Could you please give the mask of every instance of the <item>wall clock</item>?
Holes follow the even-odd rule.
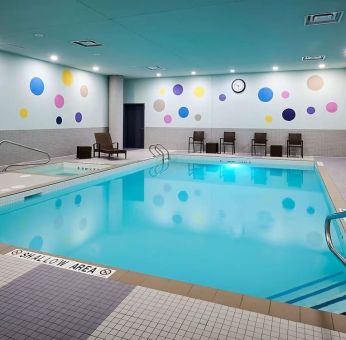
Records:
[[[232,90],[236,93],[240,93],[244,91],[246,87],[246,83],[245,82],[243,79],[235,79],[232,83]]]

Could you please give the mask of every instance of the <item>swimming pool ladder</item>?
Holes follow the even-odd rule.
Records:
[[[3,140],[0,142],[0,146],[4,144],[8,144],[18,146],[26,149],[29,150],[35,151],[43,154],[46,155],[47,159],[42,161],[40,160],[36,162],[32,163],[33,162],[14,163],[7,165],[3,168],[0,172],[6,172],[9,167],[18,166],[24,166],[37,165],[41,165],[49,163],[51,159],[51,157],[47,152],[25,145],[8,140]]]
[[[153,144],[149,146],[149,150],[150,152],[155,158],[159,157],[163,158],[162,159],[163,164],[167,158],[168,161],[170,159],[170,155],[169,152],[162,144],[158,143],[159,144]]]
[[[346,265],[346,258],[341,255],[336,248],[333,243],[331,235],[331,221],[334,220],[346,217],[346,211],[341,211],[343,212],[339,212],[331,214],[326,217],[325,224],[325,235],[327,244],[332,253],[345,265]]]

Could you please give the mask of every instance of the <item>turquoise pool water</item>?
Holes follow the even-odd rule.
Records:
[[[345,268],[328,249],[324,237],[324,218],[332,211],[322,183],[313,166],[286,168],[270,165],[261,165],[230,163],[196,163],[177,161],[171,161],[165,166],[152,166],[120,176],[115,175],[99,180],[0,208],[0,242],[98,263],[231,291],[342,313],[346,311],[346,281]],[[333,237],[337,245],[341,235],[334,233]]]

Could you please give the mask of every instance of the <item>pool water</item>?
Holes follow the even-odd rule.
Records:
[[[179,161],[171,161],[163,167],[156,165],[121,176],[117,175],[25,201],[0,208],[0,242],[107,265],[226,290],[342,313],[346,311],[346,269],[328,249],[324,237],[324,219],[332,210],[320,178],[313,166],[289,168],[232,163],[195,163]],[[332,237],[340,248],[341,235],[334,232]]]

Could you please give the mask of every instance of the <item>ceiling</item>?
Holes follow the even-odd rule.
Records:
[[[327,68],[346,68],[346,12],[340,23],[324,25],[304,26],[304,15],[335,11],[346,11],[346,0],[340,0],[129,0],[0,0],[0,50],[6,51],[48,61],[51,54],[59,55],[58,63],[90,71],[93,65],[99,65],[101,74],[119,74],[128,77],[153,77],[159,72],[164,76],[189,75],[193,69],[198,74],[224,74],[235,68],[238,73],[271,71],[273,65],[278,65],[280,71],[309,69],[318,68],[319,61],[302,62],[301,57],[307,55],[326,55],[325,63]],[[85,48],[71,43],[73,40],[91,39],[103,44],[103,47]],[[166,70],[152,71],[145,67],[157,64]],[[36,38],[37,33],[45,35]]]

